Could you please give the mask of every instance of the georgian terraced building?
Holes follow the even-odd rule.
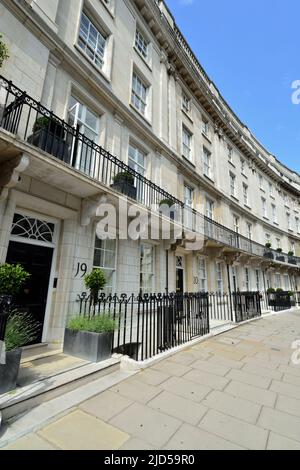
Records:
[[[75,311],[77,297],[84,289],[82,275],[94,267],[105,269],[108,291],[119,293],[190,291],[265,290],[269,287],[297,290],[299,284],[300,262],[300,176],[286,167],[265,149],[233,112],[203,69],[179,30],[172,15],[161,0],[0,0],[0,30],[11,54],[1,70],[0,107],[0,262],[22,262],[31,274],[31,283],[22,295],[22,300],[41,321],[41,341],[61,341],[66,317]],[[147,239],[135,241],[119,235],[117,240],[100,240],[96,233],[99,203],[109,201],[117,206],[119,200],[126,201],[126,195],[144,209],[156,207],[159,214],[159,202],[166,199],[175,203],[173,223],[183,217],[183,233],[180,239],[157,240]],[[114,176],[127,170],[132,172],[134,182],[128,190],[114,180]],[[191,249],[185,238],[195,231],[205,238],[199,249]],[[264,247],[269,241],[272,249]]]

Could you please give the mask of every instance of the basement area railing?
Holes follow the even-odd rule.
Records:
[[[208,334],[210,330],[209,323],[209,317],[208,294],[195,293],[191,294],[149,294],[135,296],[119,295],[109,295],[101,294],[96,303],[84,293],[79,298],[79,315],[90,316],[106,314],[115,320],[117,326],[114,334],[113,351],[127,355],[138,361],[143,361],[171,349]]]
[[[17,87],[11,82],[0,76],[0,127],[17,136],[21,139],[51,155],[76,170],[151,209],[162,213],[180,224],[187,230],[197,233],[206,238],[234,248],[239,251],[266,258],[270,261],[276,261],[300,267],[300,258],[269,249],[243,236],[194,210],[127,165],[80,132],[78,128],[73,127]],[[171,209],[166,211],[166,207]]]

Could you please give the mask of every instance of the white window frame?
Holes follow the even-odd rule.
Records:
[[[135,48],[142,58],[147,61],[149,58],[149,42],[147,38],[146,38],[144,34],[138,26],[136,27],[135,40]]]
[[[236,175],[230,172],[230,194],[232,197],[236,197]]]
[[[205,176],[211,179],[212,179],[212,153],[205,147],[203,147],[203,172]]]
[[[99,139],[100,127],[100,118],[86,105],[75,96],[71,93],[70,100],[73,99],[75,103],[69,107],[68,112],[68,120],[72,119],[74,121],[71,125],[77,130],[84,135],[86,130],[89,131],[95,135],[95,139],[93,141],[97,144]],[[96,154],[94,150],[90,149],[90,160],[89,171],[87,172],[85,167],[82,166],[83,163],[81,157],[85,153],[82,149],[85,144],[81,139],[78,139],[77,142],[73,138],[73,146],[77,143],[77,152],[75,156],[72,148],[73,162],[70,163],[76,168],[93,177],[97,174],[96,161],[95,163]],[[93,129],[86,121],[88,112],[92,114],[96,119],[96,129]]]
[[[272,209],[272,215],[273,223],[277,224],[278,223],[277,210],[277,206],[274,204],[271,205]]]
[[[193,134],[188,130],[186,126],[183,125],[182,128],[182,153],[183,157],[190,161],[192,161],[192,148]]]
[[[214,220],[214,201],[208,198],[206,198],[205,213],[206,217],[207,217],[212,220]]]
[[[233,148],[232,146],[228,144],[227,146],[228,160],[229,162],[233,164]]]
[[[243,193],[244,205],[249,206],[249,186],[247,184],[243,183]]]
[[[191,100],[185,92],[182,92],[182,108],[185,112],[189,114],[191,110]]]
[[[262,205],[262,214],[264,218],[268,218],[267,206],[267,202],[266,198],[262,197],[261,199]]]
[[[207,292],[208,290],[207,268],[207,263],[205,258],[198,258],[198,265],[199,285],[199,291],[202,292]]]
[[[300,231],[300,221],[299,217],[295,217],[295,223],[296,231],[299,235]]]
[[[139,257],[140,261],[140,265],[139,269],[140,275],[140,292],[143,294],[147,294],[152,293],[154,292],[155,270],[155,246],[148,243],[141,243],[140,246],[140,253]],[[146,248],[151,250],[151,268],[148,272],[148,270],[143,270],[142,257],[142,248]],[[142,280],[144,275],[145,276],[149,276],[150,278],[150,283],[145,290],[143,287],[144,285]]]
[[[106,285],[104,289],[104,291],[108,294],[114,293],[116,290],[116,277],[117,255],[117,240],[100,240],[103,242],[104,246],[103,248],[96,247],[97,235],[95,237],[94,247],[93,266],[94,269],[100,268],[104,273],[110,272],[112,275],[112,285],[110,286]],[[113,253],[114,255],[114,267],[112,268],[105,265],[105,261],[106,259],[107,253]],[[101,250],[104,254],[104,263],[102,264],[97,265],[95,262],[96,252]],[[115,243],[115,249],[113,250],[109,249],[108,250],[106,245],[108,241],[114,241]]]
[[[210,140],[210,124],[208,120],[204,117],[202,117],[202,132],[204,136]]]
[[[235,233],[239,234],[240,232],[240,217],[235,215],[234,216],[233,215],[234,219],[234,221],[233,219],[234,225],[234,229]]]
[[[223,271],[223,263],[221,262],[216,262],[216,284],[217,292],[223,294],[224,290]]]
[[[138,112],[145,117],[148,115],[149,99],[149,91],[150,87],[139,75],[136,70],[133,70],[132,78],[131,95],[131,104],[134,108]]]
[[[248,222],[246,223],[247,227],[247,238],[251,240],[252,240],[253,234],[253,227],[252,223]]]
[[[245,283],[246,291],[249,292],[251,291],[251,275],[249,267],[245,267]]]
[[[84,11],[82,11],[80,22],[78,40],[77,42],[78,46],[94,65],[101,70],[103,70],[105,64],[106,58],[108,35],[96,25]],[[92,46],[92,38],[91,31],[93,27],[97,34],[95,40],[94,49]],[[87,33],[83,33],[83,22],[87,20],[88,24]],[[102,43],[102,47],[100,47],[100,43]],[[89,55],[88,51],[91,53]],[[90,56],[93,55],[94,57]]]
[[[286,213],[287,223],[288,229],[289,231],[293,231],[292,220],[291,214],[288,212]]]

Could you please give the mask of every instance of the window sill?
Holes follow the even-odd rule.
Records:
[[[244,205],[247,209],[252,211],[251,205],[250,207],[248,204],[244,204]]]
[[[236,196],[231,194],[231,196],[230,194],[231,198],[238,202],[239,202],[239,200]]]
[[[129,105],[132,110],[141,118],[150,126],[152,127],[152,124],[151,120],[150,120],[144,115],[130,102]]]
[[[152,73],[152,61],[145,58],[143,56],[140,52],[136,47],[134,44],[133,48],[137,54],[141,59],[143,62]]]
[[[189,120],[193,125],[194,123],[194,122],[192,118],[189,113],[191,112],[186,111],[183,107],[181,108],[182,112],[187,119],[189,119]]]
[[[211,144],[212,144],[212,140],[211,139],[207,134],[202,131],[202,135],[204,136],[208,143],[209,142]]]
[[[264,220],[269,221],[270,220],[269,217],[265,216],[263,216],[263,218]]]
[[[241,174],[244,178],[248,179],[248,177],[245,173],[241,172]]]
[[[214,177],[208,176],[204,174],[203,176],[209,181],[213,184],[215,184],[215,180],[212,178]]]
[[[288,209],[289,210],[290,210],[290,206],[288,204],[284,204],[284,207]]]
[[[259,187],[260,191],[262,191],[264,194],[266,192],[264,188],[260,187],[260,189]]]
[[[270,199],[271,197],[274,201],[276,199],[274,195],[270,194]]]
[[[196,168],[196,167],[193,161],[192,161],[183,155],[182,154],[182,158],[183,158],[185,162],[189,163],[192,167]]]
[[[288,232],[293,233],[294,233],[294,230],[289,228],[288,231]]]
[[[75,48],[80,54],[84,59],[86,59],[89,64],[109,83],[111,83],[111,79],[110,76],[105,73],[102,69],[95,65],[91,59],[89,57],[77,44],[74,45]]]
[[[228,163],[234,168],[236,168],[236,165],[229,160],[228,159]]]
[[[273,223],[274,225],[279,226],[279,223],[277,221],[273,221]]]

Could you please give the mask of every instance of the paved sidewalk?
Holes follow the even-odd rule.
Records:
[[[204,449],[300,449],[300,366],[291,365],[292,345],[295,340],[300,340],[300,311],[269,317],[250,323],[198,344],[163,361],[87,401],[37,432],[26,436],[7,447],[7,449],[114,449],[128,450],[147,449],[193,450]]]

